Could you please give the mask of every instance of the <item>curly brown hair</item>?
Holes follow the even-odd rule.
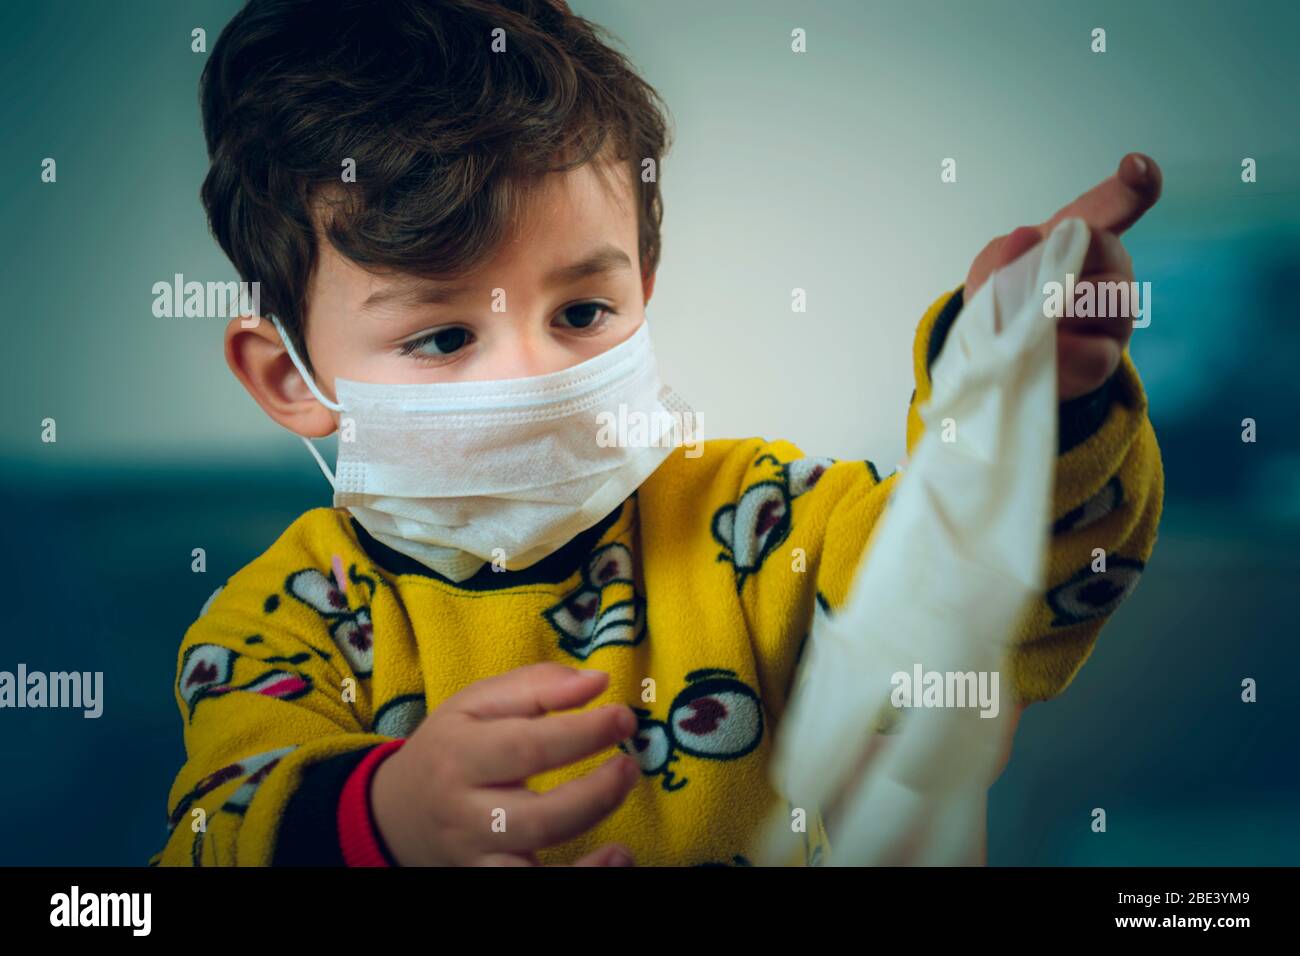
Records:
[[[662,205],[657,172],[670,138],[667,111],[656,91],[641,78],[602,28],[572,13],[562,0],[251,0],[222,31],[201,77],[200,99],[210,167],[200,192],[211,230],[244,281],[259,281],[263,312],[277,316],[308,363],[303,333],[309,281],[316,262],[318,227],[338,253],[367,268],[446,278],[473,268],[499,245],[529,186],[546,173],[576,168],[601,154],[631,169],[637,198],[641,268],[648,274],[659,264]],[[344,159],[355,160],[356,183],[341,182]],[[640,173],[644,159],[653,159],[656,175],[648,183]],[[504,31],[505,53],[490,49],[497,29]]]

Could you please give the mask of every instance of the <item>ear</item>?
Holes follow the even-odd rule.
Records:
[[[648,304],[652,296],[655,284],[656,272],[652,271],[648,273],[643,271],[643,305]]]
[[[267,415],[280,425],[299,435],[310,438],[327,436],[336,430],[337,424],[334,413],[318,402],[297,370],[273,324],[260,316],[233,317],[226,327],[224,345],[226,361],[232,372]],[[321,389],[327,395],[331,394],[322,384]]]

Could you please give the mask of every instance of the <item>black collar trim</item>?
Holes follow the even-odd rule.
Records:
[[[622,516],[627,505],[627,500],[598,523],[575,537],[558,550],[530,566],[516,571],[494,571],[489,562],[468,579],[457,583],[407,555],[401,553],[374,538],[353,516],[350,521],[358,543],[372,561],[382,570],[394,575],[414,575],[439,581],[461,590],[474,591],[499,590],[523,585],[554,584],[564,581],[577,571],[604,535]]]

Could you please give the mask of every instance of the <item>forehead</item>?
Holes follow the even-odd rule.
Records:
[[[439,277],[462,286],[519,286],[586,257],[598,248],[610,246],[623,250],[632,263],[639,263],[638,206],[632,171],[627,163],[601,158],[566,171],[550,173],[516,190],[513,209],[500,243],[483,261],[459,275]],[[364,296],[416,277],[407,274],[363,267],[340,254],[325,237],[318,221],[318,258],[312,284]]]
[[[520,205],[524,226],[541,226],[545,223],[532,221],[565,217],[574,220],[598,216],[603,219],[633,218],[636,209],[631,172],[626,163],[601,160],[587,163],[573,169],[548,174],[521,191]]]
[[[630,168],[625,164],[602,161],[599,165],[593,162],[559,173],[548,174],[521,193],[515,217],[499,250],[489,258],[486,269],[516,264],[522,255],[538,265],[555,264],[584,254],[596,245],[607,243],[622,248],[637,262],[637,210]]]

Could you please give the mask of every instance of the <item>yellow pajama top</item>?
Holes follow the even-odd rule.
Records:
[[[590,706],[622,701],[635,709],[641,722],[634,748],[643,775],[619,809],[582,837],[538,852],[543,863],[567,863],[611,840],[627,844],[639,865],[748,864],[760,824],[778,798],[766,778],[774,737],[816,604],[831,615],[845,601],[851,580],[898,476],[882,477],[872,462],[808,456],[787,441],[710,440],[696,459],[677,448],[618,510],[541,562],[526,569],[494,572],[489,565],[460,585],[377,543],[343,509],[317,508],[298,518],[267,551],[230,577],[186,633],[178,650],[176,692],[187,757],[168,794],[169,837],[150,865],[342,864],[334,813],[346,774],[371,747],[412,733],[426,713],[472,682],[541,660],[609,671],[610,685]],[[1162,499],[1162,466],[1143,390],[1127,350],[1117,373],[1096,393],[1062,404],[1048,588],[1027,615],[1002,669],[1020,703],[1048,699],[1064,690],[1087,658],[1106,619],[1134,588],[1154,546]],[[929,397],[929,368],[961,306],[961,289],[937,299],[919,323],[913,350],[916,386],[906,424],[909,453],[922,433],[918,409]],[[590,771],[609,757],[607,752],[529,779],[529,787],[543,790]],[[819,820],[805,839],[804,863],[819,863],[827,837]],[[1093,571],[1095,548],[1105,549],[1105,571]],[[344,569],[346,589],[336,583],[335,557]]]

